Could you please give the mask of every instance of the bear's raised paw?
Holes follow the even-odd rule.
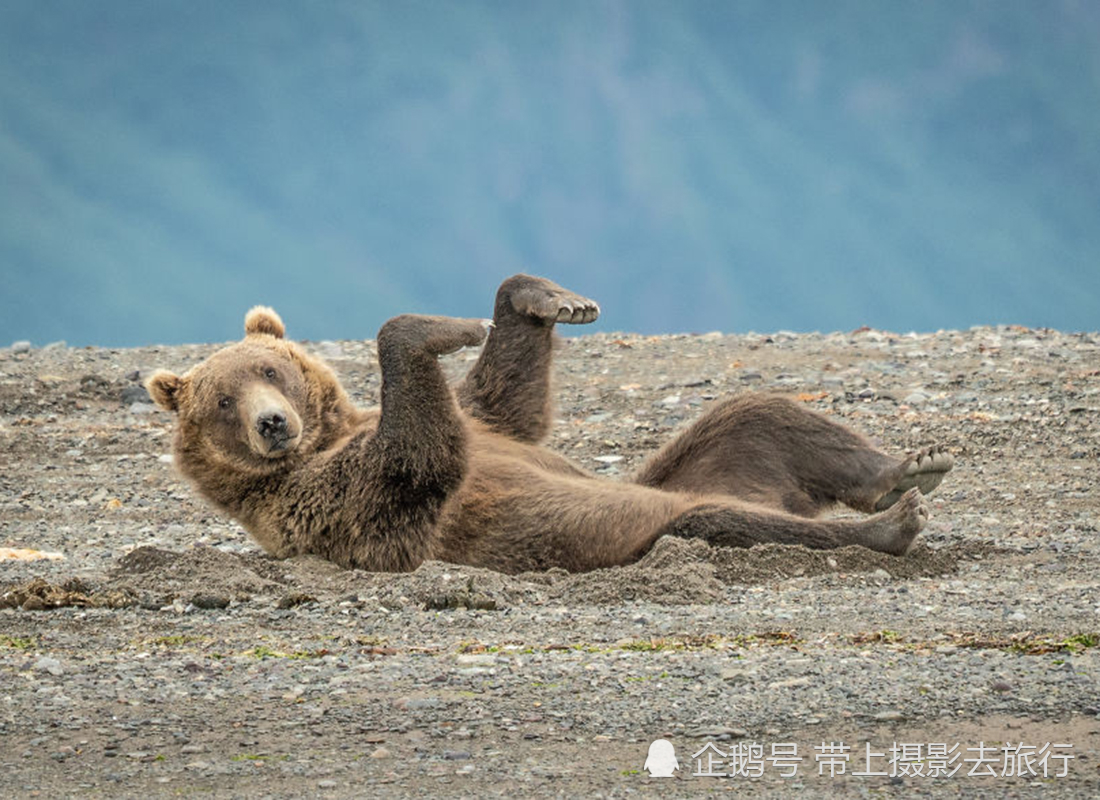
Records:
[[[507,291],[513,308],[519,314],[552,323],[575,324],[587,324],[595,321],[601,312],[599,306],[595,301],[569,291],[546,279],[523,275],[519,275],[507,280],[502,288]]]

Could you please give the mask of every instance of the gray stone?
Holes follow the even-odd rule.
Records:
[[[151,404],[152,400],[145,387],[140,384],[135,384],[124,387],[121,393],[121,400],[123,405],[129,406],[136,403]]]
[[[874,720],[881,722],[896,722],[904,720],[905,716],[899,711],[893,710],[876,713],[874,716]]]
[[[64,671],[60,663],[57,659],[49,657],[41,657],[35,664],[36,671],[47,672],[52,675],[57,676],[62,675]]]

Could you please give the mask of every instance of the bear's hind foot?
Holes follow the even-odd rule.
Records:
[[[546,323],[585,324],[593,322],[598,318],[600,311],[598,304],[590,299],[569,291],[554,283],[543,278],[524,275],[516,275],[506,281],[501,287],[502,291],[507,292],[511,305],[515,312],[523,316],[536,319]]]
[[[906,491],[889,509],[866,520],[860,525],[859,534],[855,542],[871,549],[893,555],[901,556],[907,553],[916,537],[926,525],[929,517],[929,505],[918,488],[914,487]]]
[[[905,493],[914,488],[919,489],[922,495],[927,495],[937,488],[947,474],[954,467],[954,457],[938,444],[924,448],[909,456],[901,465],[896,483],[877,500],[874,507],[876,511],[883,511],[893,506]]]

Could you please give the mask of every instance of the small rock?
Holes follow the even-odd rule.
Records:
[[[757,676],[757,671],[743,667],[730,667],[721,670],[719,675],[721,680],[730,683],[738,684],[747,683],[755,680]]]
[[[894,710],[880,712],[874,715],[874,720],[881,722],[898,722],[906,719],[900,711]]]
[[[774,689],[783,689],[807,686],[811,683],[811,679],[807,676],[799,676],[801,677],[792,678],[773,682],[769,684],[769,688]]]
[[[131,406],[136,403],[147,404],[151,404],[152,401],[145,387],[140,384],[134,384],[124,388],[121,393],[121,401],[124,406]]]
[[[47,672],[52,675],[57,676],[62,675],[64,671],[60,662],[56,659],[49,657],[42,657],[35,663],[35,670]]]
[[[191,598],[190,603],[197,608],[202,609],[222,609],[227,608],[230,602],[230,598],[221,595],[200,593],[195,595]]]
[[[13,342],[11,349],[14,354],[25,354],[30,352],[31,348],[31,342],[24,340]]]
[[[1008,693],[1013,691],[1013,686],[1005,681],[996,681],[991,684],[991,690],[1000,694]]]
[[[328,779],[318,781],[317,786],[320,789],[335,789],[337,786],[337,781]]]
[[[496,666],[496,657],[491,654],[461,654],[456,657],[457,664],[467,666]]]
[[[280,609],[288,609],[296,607],[300,605],[317,602],[316,598],[305,593],[297,592],[292,592],[280,598],[276,603],[276,607]]]
[[[391,755],[390,751],[384,747],[379,747],[372,752],[371,752],[369,757],[373,759],[382,759],[389,758]]]

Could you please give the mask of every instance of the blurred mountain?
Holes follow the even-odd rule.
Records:
[[[391,314],[408,311],[487,316],[497,282],[517,270],[543,274],[602,301],[602,328],[643,332],[850,329],[862,324],[902,331],[1001,323],[1097,330],[1100,305],[1100,4],[1074,0],[904,3],[887,0],[662,2],[329,2],[5,0],[0,15],[0,346],[16,339],[119,345],[236,339],[245,309],[258,302],[278,308],[295,338],[369,338]]]

